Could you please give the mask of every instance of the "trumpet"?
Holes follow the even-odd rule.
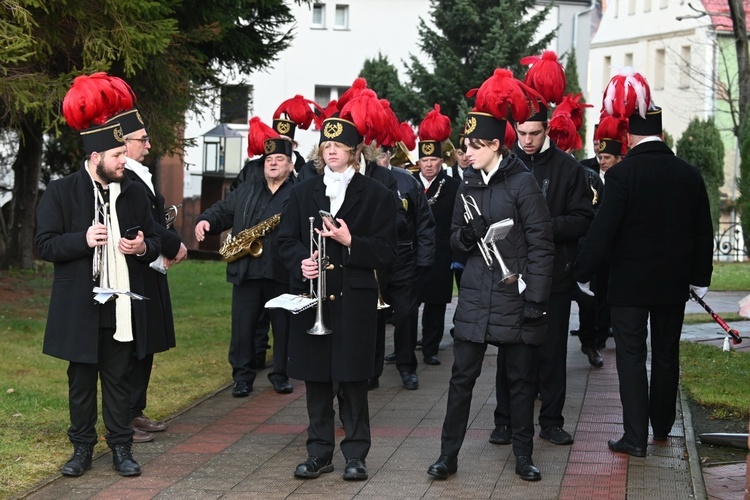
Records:
[[[481,254],[489,270],[494,270],[493,258],[498,262],[502,274],[500,282],[506,285],[510,285],[518,280],[518,274],[510,270],[505,263],[496,245],[496,241],[503,238],[494,238],[487,242],[484,235],[477,243]],[[461,194],[462,201],[464,205],[464,218],[467,223],[474,219],[472,208],[475,210],[478,217],[482,216],[476,201],[472,196],[467,196]]]
[[[181,204],[177,205],[172,205],[165,209],[165,217],[166,227],[169,228],[173,225],[177,217],[179,208],[183,205]]]
[[[383,310],[389,308],[390,306],[389,304],[385,303],[381,291],[378,278],[377,270],[373,270],[377,286],[377,310]]]
[[[317,247],[318,253],[317,260],[318,268],[317,289],[314,289],[313,280],[310,280],[310,297],[317,299],[316,309],[316,317],[315,322],[311,328],[306,331],[311,335],[329,335],[333,331],[324,325],[322,311],[322,303],[325,298],[326,292],[325,276],[327,270],[333,269],[326,254],[326,238],[319,234],[315,237],[314,226],[314,217],[309,217],[310,229],[310,255],[312,255]]]

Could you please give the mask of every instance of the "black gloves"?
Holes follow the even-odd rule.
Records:
[[[482,216],[476,216],[470,220],[467,226],[462,226],[460,236],[462,242],[467,246],[471,246],[484,237],[488,228],[488,227]]]
[[[546,321],[546,305],[544,304],[527,301],[524,301],[523,316],[523,324],[538,324]]]

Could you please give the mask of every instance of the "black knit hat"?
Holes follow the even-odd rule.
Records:
[[[94,152],[103,153],[108,150],[123,147],[125,143],[123,136],[123,131],[119,123],[109,123],[99,126],[91,127],[80,132],[82,138],[85,154],[89,155]]]

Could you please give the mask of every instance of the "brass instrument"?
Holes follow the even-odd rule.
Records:
[[[326,271],[334,268],[332,267],[326,254],[326,238],[319,233],[316,239],[314,231],[314,217],[309,217],[310,229],[310,255],[312,255],[317,247],[318,253],[317,260],[318,268],[317,289],[314,291],[313,281],[310,279],[310,296],[317,299],[316,310],[316,317],[315,322],[311,328],[307,330],[307,333],[313,335],[328,335],[333,332],[323,324],[322,303],[325,298],[326,292]]]
[[[412,159],[409,152],[403,142],[399,141],[394,145],[390,163],[393,166],[404,168],[413,171],[418,168],[414,161]]]
[[[261,239],[275,228],[280,222],[281,218],[281,214],[277,214],[251,227],[244,230],[233,237],[229,235],[219,250],[219,252],[225,262],[233,262],[247,255],[254,257],[259,257],[263,251],[263,243]]]
[[[166,227],[169,228],[173,225],[177,217],[179,208],[181,208],[182,204],[177,205],[172,205],[165,209],[165,217]]]
[[[379,283],[378,277],[377,270],[374,270],[374,276],[376,281],[377,287],[377,310],[381,310],[386,309],[391,306],[385,302],[382,296],[381,289]]]
[[[109,280],[108,257],[106,245],[98,245],[94,247],[94,253],[92,265],[92,280],[99,278],[99,286],[102,288],[110,288]],[[104,202],[103,197],[97,186],[94,186],[94,218],[91,225],[101,223],[107,227],[107,235],[108,239],[107,244],[111,243],[109,239],[111,235],[109,221],[108,204]]]
[[[481,254],[489,270],[493,270],[493,256],[500,266],[502,274],[500,282],[506,285],[510,285],[518,280],[518,274],[509,270],[504,261],[496,245],[496,241],[501,238],[493,239],[488,243],[483,236],[477,243]],[[471,209],[474,209],[479,217],[482,216],[476,201],[472,196],[465,196],[461,193],[461,197],[464,205],[464,219],[468,224],[474,217]]]
[[[456,149],[449,137],[441,143],[442,157],[442,162],[451,167],[456,164],[457,158],[456,153]]]

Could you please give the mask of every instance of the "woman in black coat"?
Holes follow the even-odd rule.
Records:
[[[454,362],[441,441],[441,454],[437,462],[428,468],[428,474],[440,480],[457,471],[457,458],[467,427],[473,387],[481,371],[482,362],[488,343],[500,347],[499,356],[505,356],[511,390],[513,446],[517,460],[516,471],[524,480],[540,480],[540,473],[531,460],[533,430],[533,409],[535,393],[533,355],[535,346],[542,342],[546,329],[543,304],[547,301],[550,292],[554,250],[551,221],[545,200],[534,177],[517,157],[509,153],[504,144],[505,122],[485,113],[470,112],[465,129],[467,153],[471,160],[471,168],[465,172],[453,213],[451,241],[453,249],[468,256],[462,279],[454,325]],[[502,282],[503,276],[497,257],[490,253],[493,267],[489,269],[479,245],[489,226],[507,218],[513,219],[513,225],[506,237],[495,244],[506,266],[520,276]],[[476,207],[465,207],[462,196],[471,204],[476,201]],[[465,218],[466,209],[471,211],[471,218]]]
[[[396,213],[391,192],[379,183],[358,173],[361,138],[351,121],[331,117],[323,125],[317,162],[322,173],[294,186],[282,217],[278,239],[281,256],[292,274],[291,293],[306,293],[309,289],[309,280],[318,278],[317,250],[310,255],[310,217],[314,218],[314,227],[326,240],[326,253],[330,266],[325,273],[326,295],[317,307],[322,307],[323,322],[332,332],[327,335],[313,335],[306,333],[315,323],[316,307],[291,316],[289,339],[288,376],[305,381],[309,422],[307,446],[309,458],[297,466],[294,475],[299,478],[314,478],[333,470],[332,457],[335,446],[333,398],[338,395],[340,412],[346,435],[340,445],[346,461],[344,480],[360,480],[368,478],[365,460],[370,448],[369,410],[367,404],[367,379],[373,376],[376,334],[377,286],[374,270],[388,266],[396,257]],[[320,210],[331,212],[337,224],[321,219]]]

